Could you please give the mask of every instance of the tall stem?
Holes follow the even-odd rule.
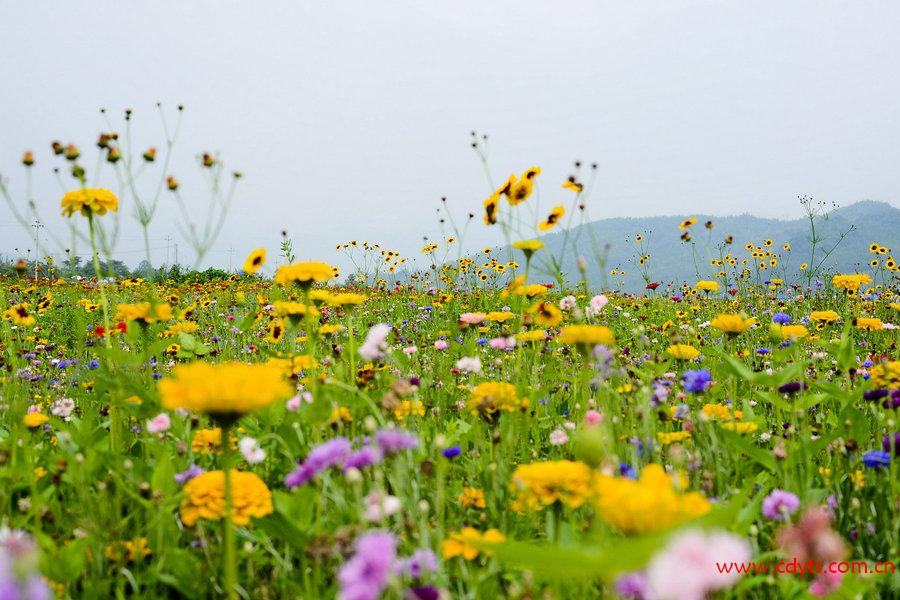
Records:
[[[224,477],[225,515],[223,522],[223,534],[224,554],[223,575],[226,597],[230,600],[235,600],[239,597],[236,590],[237,580],[236,557],[234,526],[232,518],[233,508],[233,501],[230,463],[232,455],[230,443],[230,435],[231,425],[222,425],[222,466]]]

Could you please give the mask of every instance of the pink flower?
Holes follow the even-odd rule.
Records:
[[[157,433],[162,433],[169,430],[171,426],[171,420],[168,414],[164,412],[149,420],[146,427],[148,432],[156,434]]]
[[[497,337],[489,340],[489,347],[496,350],[501,350],[508,351],[513,350],[516,344],[516,341],[514,337]]]
[[[410,356],[413,354],[417,352],[418,348],[414,345],[407,347],[403,349],[404,354],[408,355],[406,356]]]
[[[587,308],[586,307],[585,314],[589,317],[597,316],[609,302],[608,298],[604,295],[600,294],[592,297]]]
[[[365,509],[365,516],[367,520],[375,522],[383,520],[386,517],[396,513],[402,508],[400,500],[394,496],[375,491],[371,493],[364,499]]]
[[[708,532],[690,529],[678,536],[652,558],[646,569],[648,596],[658,600],[703,600],[712,591],[728,588],[734,585],[742,574],[733,571],[725,574],[716,568],[716,564],[749,562],[751,555],[750,544],[743,538],[720,530]]]
[[[549,441],[551,445],[557,446],[562,445],[568,442],[569,438],[566,432],[562,428],[558,428],[549,434]]]
[[[240,452],[249,465],[254,465],[260,463],[265,459],[266,453],[260,446],[256,439],[249,437],[244,437],[239,440],[238,445]]]
[[[384,352],[387,348],[387,339],[391,328],[389,324],[377,324],[371,327],[363,343],[358,352],[363,359],[369,361],[379,360],[384,358]]]
[[[460,315],[459,322],[470,325],[480,324],[484,319],[486,315],[484,313],[472,312],[468,312]]]
[[[479,373],[482,369],[482,363],[478,357],[461,357],[456,363],[456,368],[463,372],[470,373]]]
[[[811,595],[818,597],[824,597],[836,591],[840,586],[843,575],[840,573],[831,573],[826,571],[819,575],[810,585],[808,590]]]
[[[438,340],[434,342],[434,347],[438,350],[444,350],[448,348],[448,343],[444,340]]]
[[[591,409],[586,412],[585,416],[585,420],[588,426],[595,426],[600,424],[603,420],[603,414],[595,410]]]
[[[577,303],[575,296],[570,295],[561,299],[559,303],[560,310],[568,311],[573,309],[576,307]]]

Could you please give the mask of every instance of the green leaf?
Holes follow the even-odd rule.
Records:
[[[716,435],[727,444],[738,450],[773,473],[777,471],[776,461],[774,456],[766,450],[754,446],[746,439],[734,432],[722,428],[718,428]]]

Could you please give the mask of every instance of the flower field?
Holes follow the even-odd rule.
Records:
[[[897,593],[900,577],[875,566],[898,555],[900,527],[898,475],[900,376],[898,277],[887,239],[859,249],[860,261],[873,267],[856,273],[823,273],[812,260],[796,273],[778,271],[778,253],[791,248],[772,240],[752,240],[744,250],[724,234],[697,281],[660,284],[648,271],[644,294],[605,291],[575,274],[559,273],[560,257],[543,256],[543,242],[520,235],[518,210],[531,199],[540,168],[512,176],[482,203],[484,226],[502,228],[510,244],[449,257],[462,232],[423,247],[425,268],[404,271],[407,259],[367,242],[339,243],[337,250],[352,257],[357,270],[349,280],[329,262],[297,260],[287,244],[277,265],[263,247],[248,256],[241,274],[225,278],[108,278],[101,270],[95,232],[126,203],[110,190],[78,186],[62,196],[60,209],[92,245],[96,277],[72,278],[61,264],[35,276],[21,268],[0,279],[2,371],[0,426],[0,598],[411,598],[789,598],[810,596],[872,597]],[[574,200],[570,209],[560,204],[533,221],[536,234],[563,226],[584,199],[585,187],[573,176],[561,186]],[[638,270],[653,264],[645,234],[632,233]],[[690,235],[704,226],[691,219],[673,232],[697,255]],[[725,569],[750,562],[774,565],[769,573]],[[847,573],[828,571],[831,564],[853,565]],[[776,572],[779,562],[804,566]]]

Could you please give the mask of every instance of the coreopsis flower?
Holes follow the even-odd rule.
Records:
[[[836,321],[840,318],[838,313],[832,310],[825,311],[811,311],[809,318],[811,321],[831,323]]]
[[[841,274],[833,276],[832,283],[835,288],[844,290],[846,293],[851,295],[857,293],[859,289],[863,284],[867,285],[871,283],[871,277],[867,274]]]
[[[283,370],[269,364],[249,364],[234,362],[215,364],[196,362],[191,364],[175,366],[171,376],[159,381],[159,389],[163,407],[170,409],[180,408],[230,419],[267,406],[291,395],[292,389],[285,381]]]
[[[485,225],[492,225],[496,224],[500,197],[500,195],[495,193],[483,202],[484,214],[484,221]]]
[[[662,465],[650,464],[645,467],[639,479],[601,475],[597,476],[595,504],[600,517],[610,525],[628,534],[642,534],[666,530],[709,512],[710,508],[709,502],[698,492],[681,493],[681,480],[666,473]]]
[[[900,389],[900,360],[880,362],[869,369],[870,379],[873,387],[894,390]]]
[[[186,483],[180,507],[181,520],[187,527],[193,527],[199,519],[215,521],[222,519],[225,515],[225,479],[223,470],[208,471],[191,479]],[[232,469],[230,475],[233,504],[231,519],[233,524],[243,526],[248,525],[251,517],[261,518],[273,512],[273,508],[271,493],[266,485],[256,474]]]
[[[103,215],[110,211],[115,213],[118,209],[118,198],[110,190],[102,188],[87,188],[66,192],[60,202],[63,215],[69,217],[78,212],[87,217],[95,215]]]
[[[685,231],[692,227],[697,222],[697,218],[689,218],[679,224],[679,231]]]
[[[555,326],[562,322],[563,318],[560,310],[555,305],[550,302],[537,302],[528,309],[528,313],[532,315],[535,323],[540,326],[549,327]]]
[[[244,263],[243,268],[246,274],[251,275],[256,273],[266,261],[266,248],[257,248],[250,253]]]
[[[124,321],[135,321],[143,325],[147,325],[155,323],[159,321],[167,321],[172,319],[173,315],[171,307],[168,303],[160,303],[152,304],[149,302],[143,302],[134,304],[118,304],[115,318]]]
[[[328,305],[337,308],[346,308],[360,305],[366,301],[367,296],[363,294],[351,293],[341,293],[337,294],[332,294],[328,296],[325,301]]]
[[[735,314],[720,314],[710,321],[711,326],[731,336],[739,335],[756,323],[756,319],[750,318],[746,318],[741,315]]]
[[[544,243],[539,240],[532,239],[530,240],[520,240],[512,243],[513,248],[521,250],[527,257],[529,257],[544,247]]]
[[[493,555],[492,546],[503,542],[507,539],[499,530],[492,528],[483,533],[471,527],[466,527],[459,531],[449,533],[448,539],[444,540],[442,544],[442,553],[445,558],[453,558],[460,555],[466,560],[474,560],[480,553],[489,556]]]
[[[695,359],[700,355],[700,351],[692,346],[684,344],[675,344],[670,346],[666,349],[666,353],[670,356],[678,360],[683,360],[687,361]]]
[[[578,193],[583,192],[584,186],[576,180],[574,176],[572,176],[562,185],[563,189],[567,189]]]
[[[12,306],[4,312],[4,318],[10,321],[15,325],[31,325],[35,323],[37,319],[28,311],[32,306],[28,303],[20,303]]]
[[[881,319],[877,318],[857,317],[859,318],[854,319],[854,326],[859,329],[874,331],[878,331],[883,329],[884,325]]]
[[[499,411],[513,412],[522,408],[524,403],[527,407],[527,400],[520,400],[517,396],[516,388],[511,384],[503,382],[484,382],[474,388],[467,402],[467,408],[473,414],[481,413],[487,415],[492,415]]]
[[[561,328],[559,334],[556,339],[561,343],[569,345],[574,345],[585,348],[592,347],[601,344],[607,346],[615,346],[615,339],[613,333],[608,327],[597,325],[581,324],[583,325],[571,325]]]
[[[593,473],[586,463],[564,460],[533,463],[517,467],[512,476],[510,488],[516,496],[512,508],[518,512],[525,510],[539,510],[557,502],[572,508],[580,507],[593,493]]]
[[[286,285],[295,283],[303,287],[311,286],[315,282],[324,282],[334,277],[334,270],[332,266],[322,262],[311,261],[313,262],[302,262],[280,266],[276,272],[275,279],[275,283],[282,285]]]
[[[715,292],[719,290],[719,285],[717,281],[703,280],[699,280],[695,286],[695,290],[703,291],[708,292]]]
[[[461,495],[457,498],[457,502],[462,506],[467,508],[484,509],[486,506],[484,494],[483,490],[476,488],[464,487]]]
[[[539,230],[543,231],[547,231],[555,227],[566,213],[565,209],[563,205],[556,205],[551,211],[545,220],[541,221],[538,225]]]

